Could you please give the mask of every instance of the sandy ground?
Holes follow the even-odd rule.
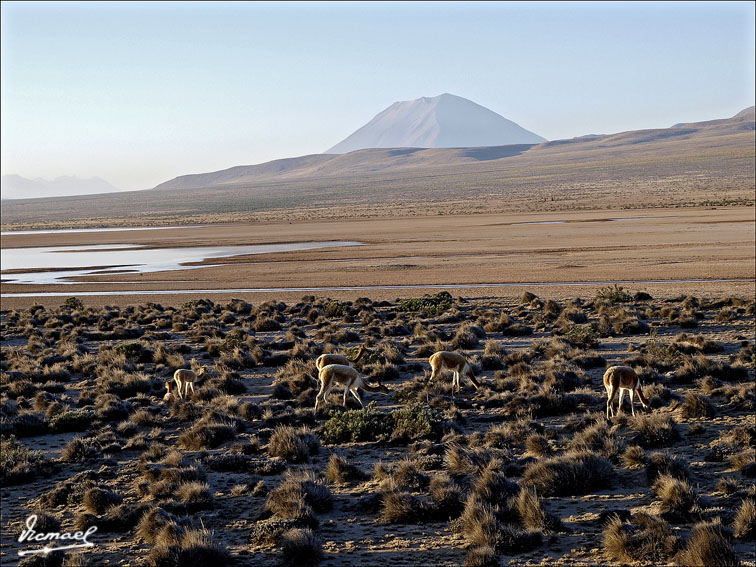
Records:
[[[467,285],[484,286],[452,289],[453,294],[468,297],[496,297],[519,296],[524,289],[538,289],[537,283],[603,282],[663,280],[659,283],[623,284],[659,296],[690,294],[699,296],[752,295],[754,288],[754,209],[750,207],[713,208],[463,215],[452,214],[412,218],[382,218],[215,225],[174,230],[2,236],[2,248],[94,244],[139,244],[150,247],[213,246],[292,242],[347,240],[363,242],[364,246],[234,257],[221,266],[147,274],[112,274],[79,278],[80,284],[45,286],[2,284],[2,293],[59,292],[63,297],[3,297],[3,309],[23,308],[35,303],[57,306],[67,297],[83,292],[155,290],[198,290],[167,295],[86,296],[88,305],[127,304],[151,301],[173,306],[199,296],[223,301],[235,296],[254,302],[274,299],[290,301],[311,293],[337,298],[369,297],[383,299],[420,295],[429,289],[403,289],[390,286]],[[556,297],[591,295],[605,282],[543,288]],[[388,289],[353,290],[289,291],[285,288],[334,288],[388,285]],[[222,293],[224,289],[258,289],[284,288],[272,291]],[[483,284],[522,284],[522,287],[487,287]],[[668,280],[706,280],[687,284]],[[720,279],[746,280],[733,282],[715,282]],[[219,264],[217,258],[204,263]]]

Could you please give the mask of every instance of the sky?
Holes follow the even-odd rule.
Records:
[[[118,2],[2,2],[0,24],[0,117],[2,174],[51,179],[61,176],[101,177],[122,190],[146,189],[180,175],[321,152],[336,144],[393,102],[449,93],[468,98],[549,139],[668,126],[678,123],[729,117],[754,103],[754,2],[553,3],[387,2],[368,3]]]

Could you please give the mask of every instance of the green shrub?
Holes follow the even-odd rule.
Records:
[[[49,466],[49,462],[40,451],[31,450],[16,440],[14,436],[0,438],[0,486],[6,486],[24,483],[33,480],[39,470]]]
[[[570,324],[564,336],[572,343],[577,346],[588,347],[594,347],[598,345],[595,332],[590,324]]]
[[[374,407],[371,403],[365,410],[350,410],[343,412],[337,412],[332,410],[329,414],[329,418],[323,426],[322,433],[323,440],[327,443],[343,443],[347,442],[384,440],[388,438],[398,438],[417,439],[425,437],[436,437],[440,436],[443,419],[438,411],[424,404],[416,404],[387,413],[375,411]]]
[[[93,410],[77,409],[73,410],[68,410],[58,414],[51,418],[50,423],[50,428],[55,431],[60,432],[85,431],[98,416]]]
[[[82,300],[76,297],[69,297],[64,301],[63,306],[73,309],[83,309],[84,307]]]
[[[323,426],[322,431],[322,437],[325,443],[340,443],[362,441],[373,441],[386,438],[390,435],[393,429],[393,421],[390,414],[375,411],[373,405],[369,404],[365,410],[349,410],[344,412],[330,411],[329,418]]]
[[[443,419],[438,411],[425,404],[415,404],[390,412],[394,422],[393,427],[392,438],[400,438],[417,439],[425,437],[440,436]]]
[[[621,286],[615,284],[611,286],[606,286],[599,289],[596,295],[596,300],[604,300],[616,303],[632,302],[632,296]]]
[[[152,362],[152,352],[144,348],[140,343],[134,342],[129,342],[125,343],[121,343],[113,347],[113,350],[117,353],[121,353],[129,360],[145,363],[148,362]]]
[[[433,295],[426,294],[422,297],[406,299],[401,301],[397,307],[397,311],[414,312],[421,312],[427,315],[438,315],[449,309],[453,304],[453,298],[448,292],[443,291]]]

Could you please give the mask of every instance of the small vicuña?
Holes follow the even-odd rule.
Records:
[[[205,367],[201,367],[196,373],[194,371],[187,369],[179,369],[174,372],[174,380],[177,385],[177,391],[179,398],[183,399],[187,396],[190,388],[194,394],[194,382],[205,373]]]
[[[632,416],[635,415],[633,402],[636,391],[640,402],[644,408],[648,409],[648,403],[642,392],[640,384],[640,380],[636,373],[632,368],[625,366],[613,366],[607,369],[603,377],[604,385],[606,389],[608,398],[607,403],[607,419],[615,414],[611,404],[619,391],[619,401],[617,411],[618,415],[621,408],[625,390],[629,392]]]
[[[429,381],[429,385],[443,369],[450,369],[453,373],[453,381],[452,385],[456,387],[456,391],[460,392],[460,376],[464,375],[468,377],[476,389],[479,389],[480,384],[476,379],[473,371],[467,360],[461,355],[455,352],[443,351],[439,351],[430,356],[429,361],[432,371]]]
[[[345,388],[343,396],[343,404],[346,405],[346,399],[349,392],[356,398],[362,407],[364,407],[361,397],[358,390],[362,389],[366,391],[373,392],[390,393],[389,389],[380,383],[376,386],[369,385],[360,375],[358,371],[350,366],[338,364],[331,364],[323,367],[319,372],[320,390],[316,397],[315,409],[316,411],[321,400],[325,403],[329,393],[335,383],[343,384]]]

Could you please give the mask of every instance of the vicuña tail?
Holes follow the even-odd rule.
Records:
[[[648,402],[644,395],[643,396],[642,389],[640,383],[638,383],[638,386],[636,390],[638,396],[641,402],[644,406],[648,406]]]

